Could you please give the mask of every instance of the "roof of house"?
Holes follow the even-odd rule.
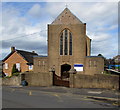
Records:
[[[72,22],[72,24],[83,24],[82,21],[81,21],[67,8],[65,8],[61,14],[51,23],[54,24],[71,24],[71,20]]]
[[[120,58],[120,55],[116,55],[118,56],[113,57],[113,59]]]
[[[43,55],[40,55],[36,56],[33,57],[49,57],[44,55]]]
[[[36,53],[26,51],[20,50],[15,49],[17,50],[13,51],[9,54],[7,54],[9,55],[5,57],[2,61],[4,61],[8,59],[14,52],[16,52],[22,56],[28,63],[29,64],[33,64],[33,58],[34,56],[38,56],[38,54]]]

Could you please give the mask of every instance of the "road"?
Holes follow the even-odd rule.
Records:
[[[86,95],[74,94],[70,92],[68,92],[69,91],[72,89],[68,88],[70,89],[64,88],[63,90],[55,87],[49,90],[47,90],[47,88],[43,87],[42,88],[38,87],[35,90],[35,87],[3,87],[2,90],[3,97],[2,98],[2,108],[118,108],[117,106],[110,103],[109,103],[102,101],[92,99],[88,98],[87,97]],[[53,90],[52,93],[50,90]],[[64,92],[66,90],[68,91],[66,92]],[[96,93],[99,94],[99,93],[100,92]],[[90,93],[92,93],[91,91]],[[43,89],[45,90],[42,90]],[[58,92],[55,92],[56,91]]]

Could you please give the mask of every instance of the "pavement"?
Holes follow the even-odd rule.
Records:
[[[120,91],[116,90],[102,89],[97,89],[85,88],[87,89],[83,88],[71,88],[58,86],[46,87],[35,87],[23,86],[25,87],[21,86],[12,86],[12,88],[19,88],[17,89],[23,88],[27,90],[34,91],[40,91],[47,92],[62,93],[67,94],[67,93],[75,95],[84,96],[87,98],[90,98],[91,99],[104,101],[110,103],[114,104],[112,105],[120,106]]]

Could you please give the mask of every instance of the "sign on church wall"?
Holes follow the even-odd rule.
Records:
[[[83,71],[83,64],[74,64],[74,69],[76,69],[76,71]]]

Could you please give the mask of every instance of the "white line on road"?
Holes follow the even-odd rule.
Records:
[[[88,91],[88,93],[95,94],[101,94],[102,92],[90,91]]]

